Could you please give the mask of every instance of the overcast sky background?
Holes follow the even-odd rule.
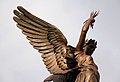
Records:
[[[1,27],[0,34],[0,82],[42,82],[49,74],[43,63],[41,58],[41,54],[36,51],[38,50],[33,49],[26,38],[25,37],[21,32],[22,31],[15,26],[16,23],[12,20],[13,15],[13,11],[19,4],[35,15],[56,26],[61,30],[66,37],[70,45],[75,46],[77,44],[83,23],[89,16],[90,12],[94,10],[100,10],[100,13],[96,20],[94,27],[94,29],[90,29],[87,38],[93,38],[97,40],[98,42],[98,47],[93,55],[94,60],[98,66],[101,77],[101,79],[100,77],[101,82],[120,82],[120,0],[10,0],[0,0],[0,29]]]

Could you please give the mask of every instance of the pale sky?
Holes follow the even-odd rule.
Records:
[[[94,60],[97,65],[98,65],[100,74],[101,75],[100,82],[120,82],[120,53],[119,55],[120,47],[120,36],[119,38],[120,32],[120,0],[10,0],[1,0],[0,3],[0,29],[1,27],[0,34],[0,82],[42,82],[48,75],[49,77],[49,73],[45,67],[44,63],[42,61],[41,54],[30,45],[28,41],[18,28],[14,25],[17,24],[12,20],[13,14],[13,10],[17,8],[16,7],[20,5],[22,6],[35,15],[56,26],[61,30],[66,37],[70,45],[75,46],[77,44],[83,23],[89,16],[90,12],[94,10],[100,10],[100,13],[98,17],[96,17],[96,21],[94,27],[94,29],[89,29],[88,33],[87,38],[93,38],[97,40],[98,42],[98,47],[93,55]]]

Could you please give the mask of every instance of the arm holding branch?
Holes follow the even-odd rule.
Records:
[[[86,35],[90,25],[93,29],[94,21],[95,23],[95,18],[98,14],[100,12],[96,11],[94,13],[93,11],[90,15],[90,18],[84,22],[84,24],[82,28],[81,34],[79,40],[79,41],[76,47],[76,50],[78,50],[82,51],[83,49],[84,44]]]

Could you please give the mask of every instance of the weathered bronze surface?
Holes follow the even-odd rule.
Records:
[[[90,14],[90,18],[84,22],[81,33],[80,38],[76,47],[73,47],[69,45],[67,45],[67,40],[60,30],[58,28],[51,24],[35,16],[20,6],[17,7],[18,10],[14,10],[14,14],[17,15],[13,17],[14,21],[17,22],[17,27],[21,29],[23,34],[26,35],[27,39],[31,42],[29,43],[42,54],[43,61],[46,66],[46,67],[51,74],[51,75],[44,80],[44,82],[52,81],[55,82],[99,82],[99,78],[100,78],[97,65],[94,62],[92,56],[91,56],[94,51],[96,47],[97,43],[96,41],[91,39],[89,40],[85,40],[86,35],[88,30],[90,26],[93,28],[93,25],[95,21],[95,17],[99,14],[98,13],[97,11],[93,12]]]

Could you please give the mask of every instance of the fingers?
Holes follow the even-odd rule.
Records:
[[[90,17],[95,18],[99,13],[99,11],[92,11],[90,15]]]
[[[95,17],[99,14],[99,11],[95,11],[94,15],[92,16]]]

